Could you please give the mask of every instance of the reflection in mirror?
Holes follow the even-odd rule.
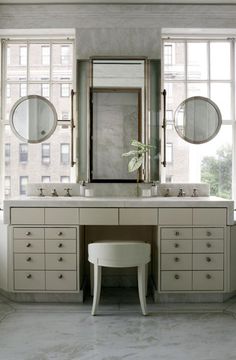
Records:
[[[12,130],[19,139],[29,143],[38,143],[43,141],[47,139],[52,135],[56,128],[57,124],[57,116],[56,111],[54,107],[46,98],[36,95],[30,95],[19,99],[14,105],[11,110],[10,115],[10,125]]]
[[[175,113],[174,120],[175,128],[180,137],[190,143],[197,144],[205,143],[209,141],[214,138],[219,131],[222,123],[222,119],[220,111],[217,105],[211,100],[207,98],[199,96],[194,96],[196,97],[191,97],[183,101],[178,107]]]

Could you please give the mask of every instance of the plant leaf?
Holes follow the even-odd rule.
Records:
[[[122,157],[127,157],[132,155],[136,156],[137,154],[137,150],[132,150],[126,153],[124,153],[123,152]]]
[[[129,161],[128,166],[128,171],[131,172],[138,170],[141,165],[143,164],[144,157],[143,155],[139,157],[134,157]]]

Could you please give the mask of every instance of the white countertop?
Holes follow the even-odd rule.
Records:
[[[149,197],[82,197],[78,196],[66,197],[49,197],[27,196],[18,198],[6,200],[4,202],[4,222],[9,223],[10,208],[13,207],[154,207],[158,208],[173,207],[190,207],[188,208],[197,207],[225,207],[228,211],[228,224],[234,224],[234,201],[216,197]]]

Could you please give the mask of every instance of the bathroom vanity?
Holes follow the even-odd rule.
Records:
[[[7,270],[8,278],[6,292],[13,294],[39,293],[46,298],[54,294],[76,294],[79,301],[83,301],[84,274],[87,264],[87,242],[104,239],[117,240],[121,235],[123,240],[134,239],[149,241],[152,246],[152,259],[149,270],[155,301],[163,294],[198,294],[211,293],[228,294],[233,292],[236,288],[231,273],[235,271],[234,258],[234,239],[230,237],[230,227],[233,223],[233,201],[226,200],[213,197],[187,197],[183,198],[171,197],[153,197],[147,198],[133,197],[100,197],[88,198],[75,196],[69,198],[31,197],[15,200],[6,200],[4,204],[4,221],[8,226],[8,244],[7,248],[8,258]],[[143,234],[148,234],[147,238],[143,238]]]

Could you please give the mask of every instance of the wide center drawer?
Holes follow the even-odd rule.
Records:
[[[116,208],[81,208],[80,211],[80,224],[87,225],[118,225],[118,209]]]
[[[161,270],[191,270],[192,268],[192,254],[162,254],[161,257]]]
[[[45,228],[45,238],[48,239],[76,239],[76,228]]]
[[[31,253],[25,254],[20,254],[16,253],[18,254],[14,254],[14,268],[17,270],[26,270],[30,269],[35,270],[43,270],[44,268],[44,254],[35,254]]]
[[[64,254],[46,254],[46,270],[76,270],[76,254],[66,254],[62,253]]]
[[[157,225],[157,209],[141,208],[132,208],[124,209],[120,208],[119,211],[119,221],[120,225]]]

